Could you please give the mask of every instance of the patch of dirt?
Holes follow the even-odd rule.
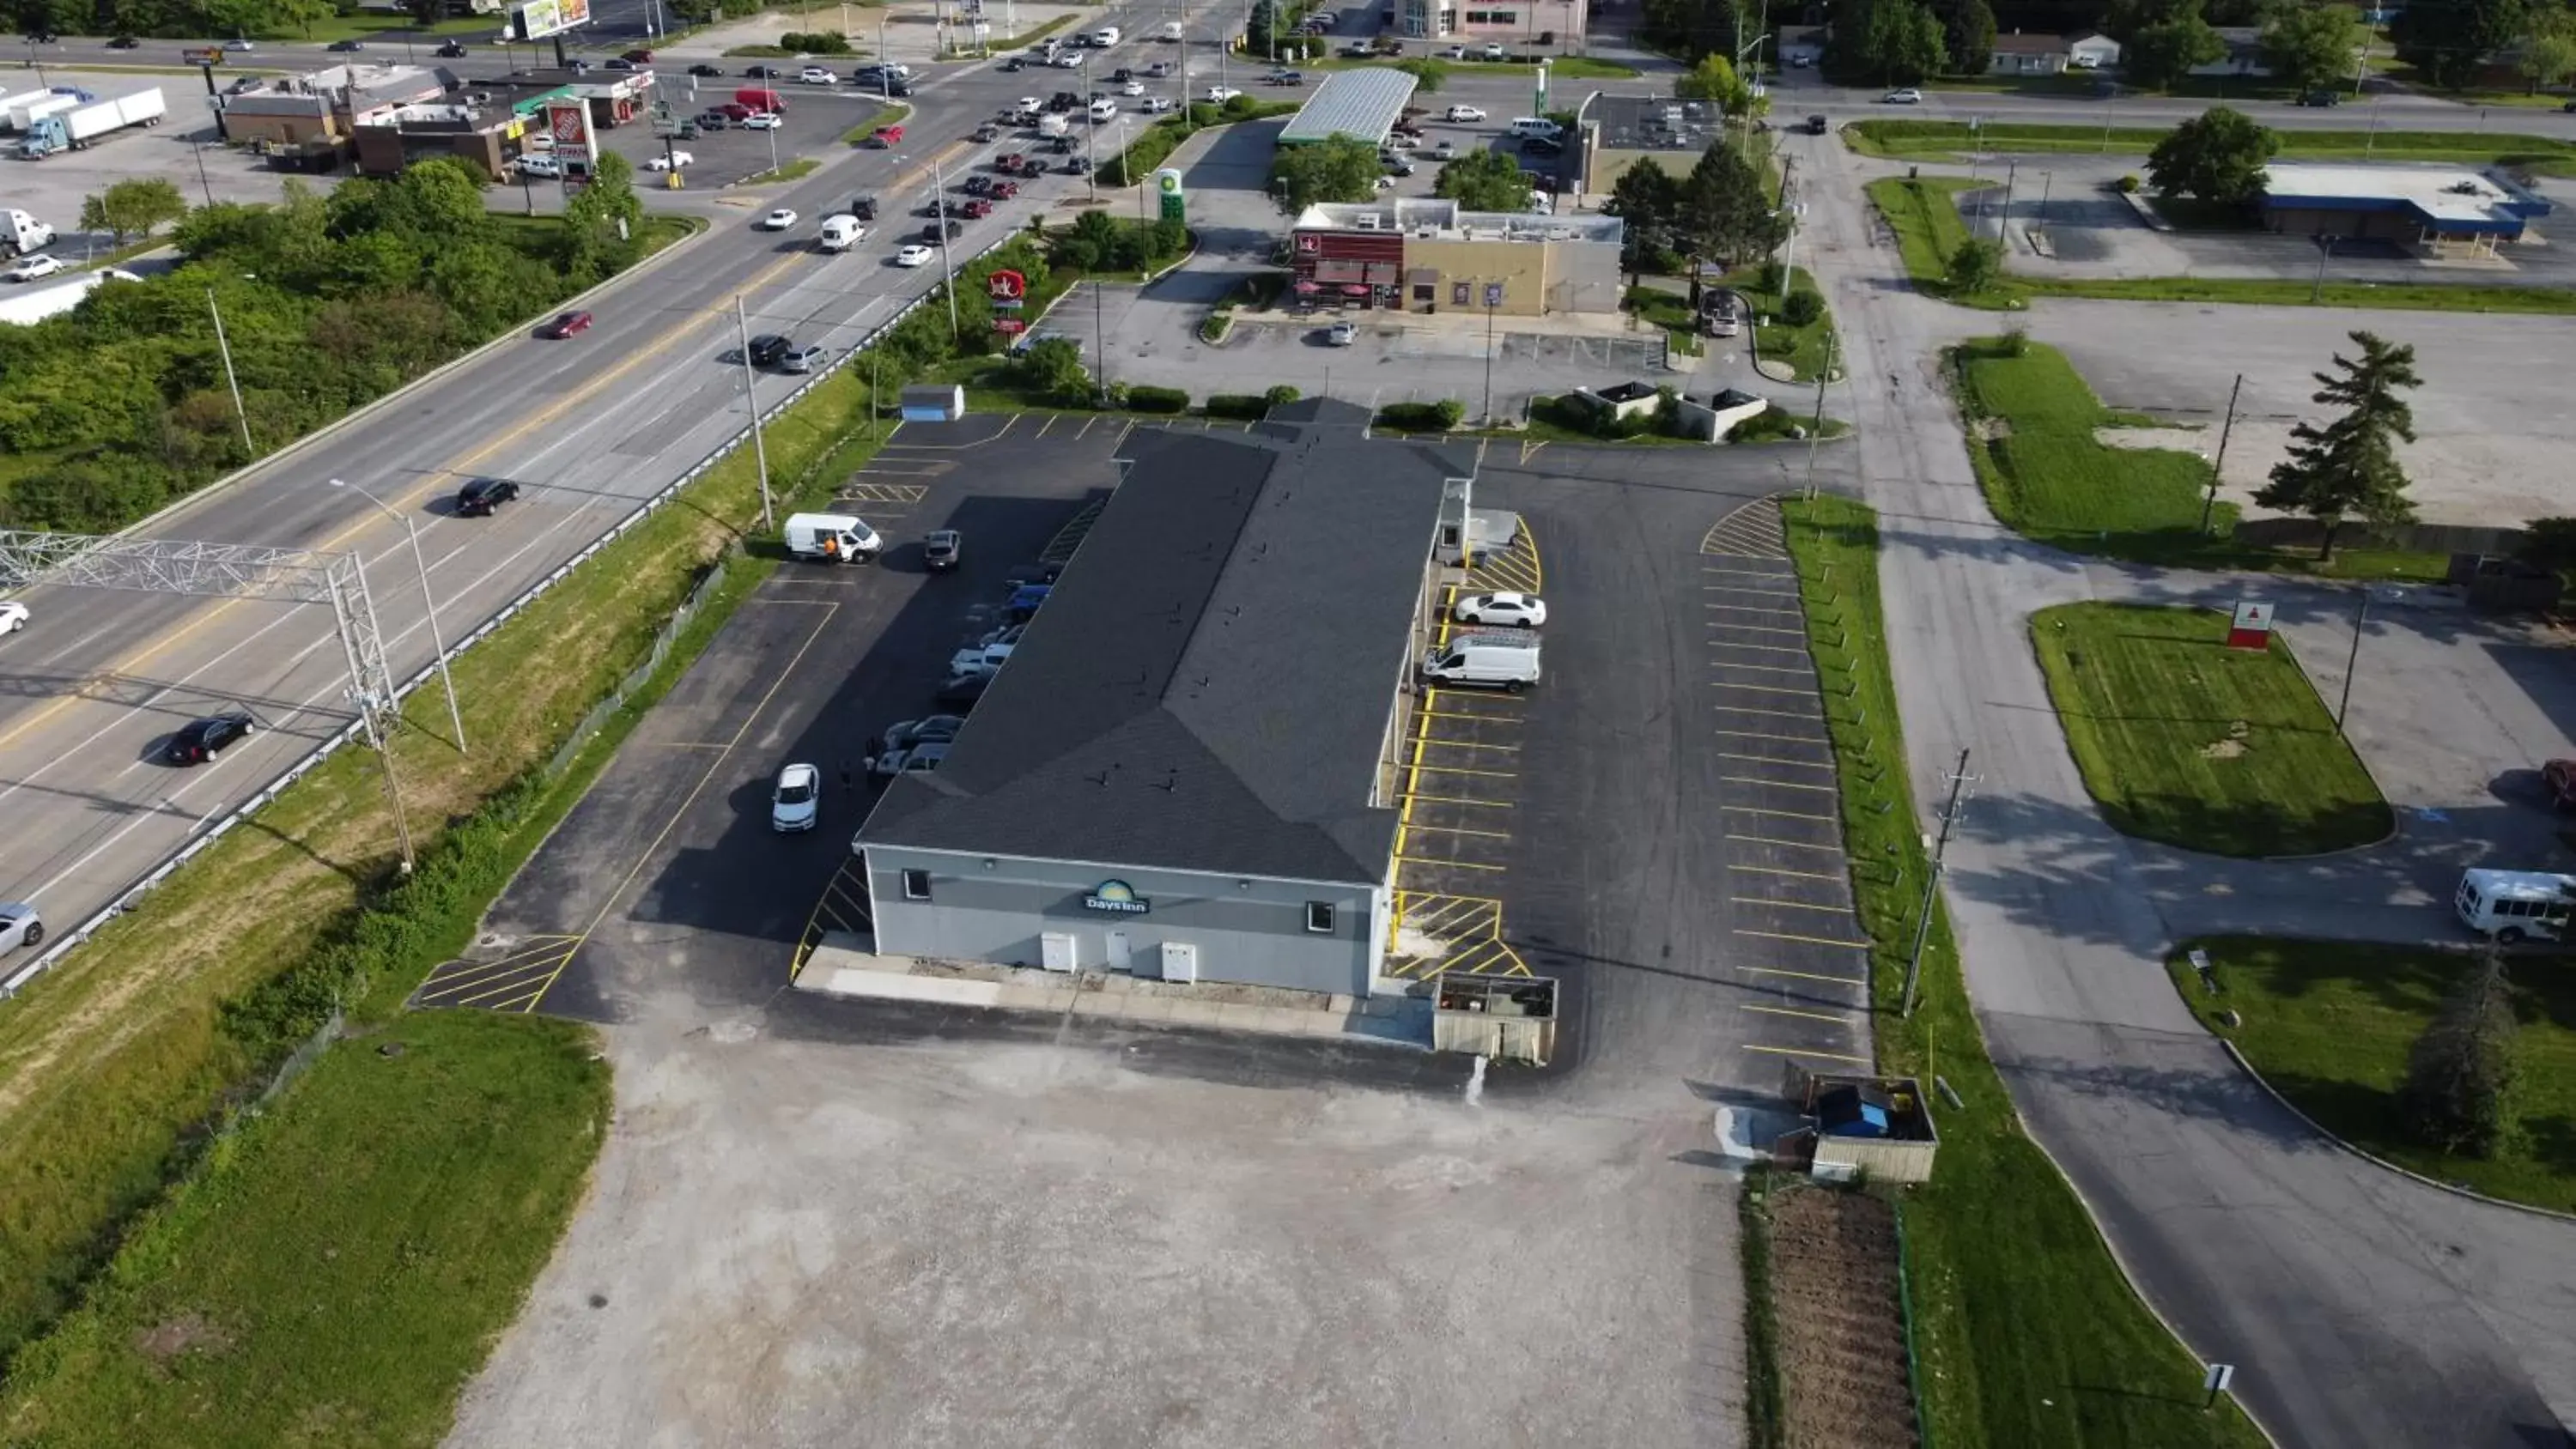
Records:
[[[134,1349],[157,1367],[166,1369],[173,1361],[193,1351],[219,1353],[231,1347],[230,1336],[197,1314],[187,1313],[135,1333]]]
[[[1790,1449],[1911,1449],[1918,1444],[1898,1293],[1895,1216],[1888,1202],[1868,1193],[1793,1186],[1775,1194],[1770,1207],[1770,1270],[1785,1400],[1786,1442]]]
[[[2011,437],[2011,427],[2008,419],[2000,417],[1981,417],[1967,419],[1967,427],[1971,436],[1983,441],[1992,442]]]
[[[2198,753],[2204,758],[2215,760],[2231,760],[2240,758],[2247,753],[2247,741],[2250,737],[2250,725],[2245,720],[2230,721],[2226,737],[2203,747]]]

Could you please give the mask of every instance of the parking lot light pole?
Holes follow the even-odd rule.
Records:
[[[227,382],[236,411],[237,421],[249,460],[256,460],[257,454],[248,423],[214,288],[210,284],[206,290],[215,333],[226,374]]]
[[[738,339],[742,351],[747,407],[755,449],[755,462],[760,481],[763,509],[763,526],[765,530],[775,526],[765,453],[765,443],[756,396],[756,373],[752,362],[742,295],[737,293],[735,301]]]
[[[953,339],[961,335],[956,289],[956,279],[949,243],[949,223],[946,215],[944,179],[938,158],[934,156],[932,163],[934,178],[934,228],[938,236]]]
[[[367,489],[335,477],[328,480],[329,486],[347,490],[364,499],[387,517],[397,519],[404,525],[415,562],[442,686],[450,713],[454,742],[461,753],[466,749],[466,742],[449,666],[449,659],[438,620],[438,611],[419,541],[415,520],[408,514],[397,514]]]

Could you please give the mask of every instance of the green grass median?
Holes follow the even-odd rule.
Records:
[[[2327,1131],[2402,1167],[2496,1197],[2576,1214],[2576,956],[2514,956],[2507,961],[2518,1025],[2513,1050],[2519,1077],[2508,1108],[2515,1125],[2502,1152],[2486,1160],[2431,1151],[2402,1134],[2395,1096],[2410,1049],[2473,960],[2468,953],[2427,947],[2251,938],[2217,938],[2190,943],[2168,963],[2177,989],[2206,1027],[2232,1042],[2264,1080]],[[2211,993],[2188,962],[2188,946],[2207,951],[2217,991]],[[2219,1013],[2233,1011],[2239,1022],[2231,1027]]]
[[[138,1227],[120,1249],[108,1286],[14,1364],[0,1403],[0,1438],[67,1449],[155,1444],[248,1449],[298,1443],[434,1444],[446,1433],[455,1399],[512,1318],[574,1209],[610,1118],[609,1072],[589,1028],[568,1022],[461,1011],[417,1014],[328,1052]]]
[[[1888,119],[1856,121],[1843,129],[1847,144],[1864,155],[1919,161],[1964,161],[1970,152],[2041,154],[2060,153],[2146,155],[2171,132],[2169,127],[2115,127],[1991,122],[1974,128],[1963,122]],[[2482,165],[2522,165],[2545,171],[2576,164],[2576,144],[2548,136],[2471,131],[2327,130],[2278,129],[2280,160],[2387,161],[2430,161]]]
[[[1937,906],[1924,958],[1921,1002],[1911,1019],[1898,1015],[1902,977],[1927,864],[1887,659],[1875,516],[1863,504],[1830,497],[1784,505],[1841,788],[1839,805],[1857,910],[1869,938],[1875,1045],[1881,1070],[1949,1084],[1962,1105],[1934,1104],[1941,1144],[1933,1179],[1900,1199],[1928,1445],[2080,1445],[2087,1449],[2257,1449],[2266,1442],[2230,1403],[2204,1413],[2199,1366],[2136,1297],[2081,1204],[2051,1161],[2021,1131],[2015,1109],[1985,1054],[1945,916]]]
[[[2084,781],[2110,824],[2128,834],[2212,854],[2243,857],[2306,855],[2375,843],[2394,829],[2393,814],[2278,633],[2264,650],[2228,648],[2229,619],[2215,610],[2087,602],[2048,608],[2031,617],[2030,631],[2048,687]]]

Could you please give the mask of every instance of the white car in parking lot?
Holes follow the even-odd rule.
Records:
[[[1221,104],[1244,94],[1240,90],[1219,85],[1212,85],[1206,89],[1203,99],[1207,102]]]
[[[517,168],[523,176],[547,179],[560,178],[563,174],[563,168],[560,160],[553,155],[523,155],[517,162]]]
[[[1142,81],[1132,79],[1120,85],[1120,95],[1131,97],[1142,97],[1145,93],[1146,89]]]
[[[1453,105],[1447,108],[1444,118],[1448,123],[1478,123],[1486,120],[1486,113],[1480,108],[1463,105]]]
[[[797,211],[788,208],[777,208],[768,213],[759,224],[762,230],[783,231],[794,227],[799,219]]]
[[[1519,592],[1493,592],[1462,597],[1452,610],[1454,620],[1464,623],[1534,628],[1544,625],[1547,615],[1546,605],[1538,595]]]
[[[1140,109],[1147,114],[1161,114],[1175,110],[1175,103],[1170,97],[1154,96],[1145,99]]]
[[[675,150],[664,154],[652,156],[646,161],[644,169],[651,172],[673,171],[685,168],[694,162],[693,154],[684,150]]]
[[[897,266],[910,268],[928,265],[935,257],[935,250],[928,245],[916,243],[903,246],[895,253],[894,261]]]
[[[817,766],[804,763],[792,763],[783,768],[774,786],[772,819],[773,829],[783,833],[810,830],[816,825],[819,814],[820,776]]]

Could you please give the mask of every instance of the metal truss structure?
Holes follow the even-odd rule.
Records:
[[[65,586],[329,605],[348,672],[348,696],[370,745],[384,761],[406,873],[414,855],[386,741],[398,717],[398,704],[371,596],[358,554],[263,546],[0,530],[0,587]]]

